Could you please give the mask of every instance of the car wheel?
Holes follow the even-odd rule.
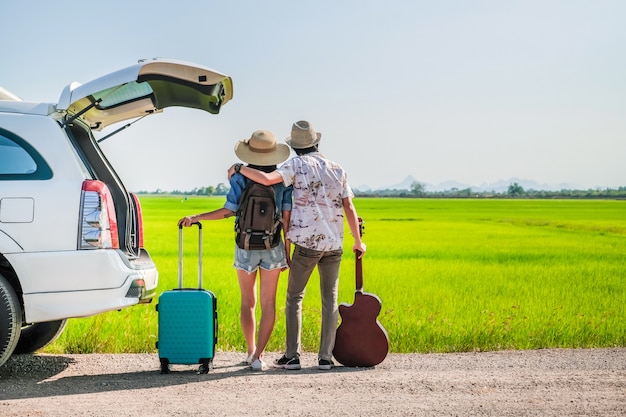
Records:
[[[22,328],[18,343],[13,352],[15,354],[21,354],[32,353],[46,346],[54,341],[63,331],[67,323],[67,319],[54,321],[35,323]]]
[[[0,274],[0,365],[4,364],[13,352],[18,342],[20,336],[22,319],[21,305],[17,296],[13,288],[4,277]]]

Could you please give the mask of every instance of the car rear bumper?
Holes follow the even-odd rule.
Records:
[[[90,250],[86,251],[46,252],[6,255],[17,275],[23,290],[25,321],[31,323],[75,317],[84,317],[127,307],[135,304],[149,302],[156,294],[158,282],[158,272],[148,253],[143,251],[141,257],[130,259],[119,250]]]

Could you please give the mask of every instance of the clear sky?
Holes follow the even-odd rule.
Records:
[[[281,141],[289,135],[292,122],[307,119],[322,135],[320,151],[346,168],[351,184],[378,187],[398,183],[409,175],[422,183],[436,184],[450,180],[474,186],[516,177],[548,184],[565,183],[584,188],[626,186],[626,1],[618,0],[402,0],[228,1],[188,0],[144,2],[111,0],[104,2],[3,1],[0,5],[0,85],[26,100],[56,102],[64,86],[74,81],[83,82],[135,63],[139,58],[166,57],[196,62],[232,76],[235,98],[216,116],[196,110],[175,108],[147,118],[101,145],[130,190],[185,190],[226,182],[226,169],[236,160],[233,145],[258,129],[271,129]]]

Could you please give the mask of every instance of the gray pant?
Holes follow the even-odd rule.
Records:
[[[317,264],[320,277],[320,287],[322,303],[322,315],[320,344],[318,358],[322,359],[331,360],[335,341],[336,330],[338,321],[338,285],[340,264],[343,252],[342,248],[332,251],[322,252],[295,245],[295,249],[293,254],[289,273],[285,313],[286,317],[286,350],[285,355],[290,358],[300,353],[301,343],[302,317],[302,302],[305,294],[306,286],[313,270]]]

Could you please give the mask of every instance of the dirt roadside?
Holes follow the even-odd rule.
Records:
[[[330,371],[317,371],[315,354],[305,354],[302,359],[303,369],[296,371],[272,369],[262,372],[254,372],[240,364],[243,353],[217,352],[215,367],[208,375],[197,375],[193,366],[172,366],[172,374],[160,375],[157,354],[26,355],[12,357],[0,370],[0,416],[96,416],[100,417],[191,416],[506,416],[626,416],[626,349],[614,349],[511,351],[452,354],[391,354],[376,368],[346,368],[339,366]],[[279,354],[267,353],[265,359],[269,362]]]

